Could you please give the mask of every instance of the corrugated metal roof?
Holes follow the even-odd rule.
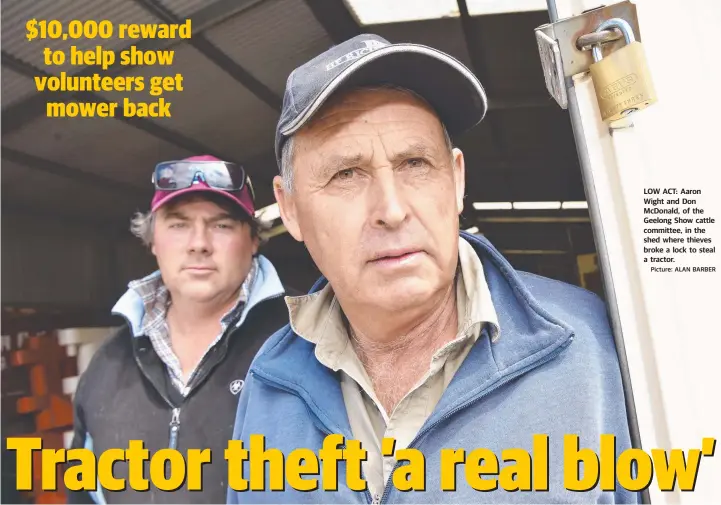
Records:
[[[272,161],[273,135],[278,114],[243,86],[185,42],[171,48],[176,52],[173,67],[142,67],[125,69],[132,75],[184,75],[184,92],[163,94],[172,104],[172,119],[156,121],[161,126],[194,139],[220,154],[242,161],[257,157],[261,161],[252,170],[265,185],[262,192],[271,198],[267,176],[261,170],[277,171]],[[150,173],[155,162],[196,155],[115,119],[49,119],[42,117],[3,137],[3,145],[81,170],[136,185],[150,194]],[[209,30],[208,39],[280,96],[289,72],[333,44],[303,0],[264,0]],[[133,0],[106,2],[84,0],[4,0],[2,4],[3,50],[35,64],[42,61],[42,49],[48,41],[28,42],[25,38],[25,23],[32,15],[42,19],[103,18],[134,22],[157,21]],[[537,135],[538,131],[557,133],[559,121],[566,121],[560,108],[547,117],[522,109],[516,113],[500,109],[493,112],[498,121],[483,123],[467,136],[463,146],[468,166],[485,167],[485,161],[513,157],[521,151],[537,156],[525,169],[534,169],[551,162],[543,149],[546,144],[558,147],[558,141]],[[494,79],[502,75],[498,90],[529,91],[534,72],[539,76],[534,84],[546,97],[532,33],[526,30],[521,38],[516,24],[487,31],[487,44],[495,44],[502,49],[485,48]],[[374,26],[372,30],[394,41],[411,41],[426,44],[449,52],[471,67],[460,23],[457,19],[413,23]],[[93,209],[97,198],[84,197],[76,182],[64,180],[65,186],[53,177],[20,166],[3,173],[3,195],[13,191],[12,180],[30,181],[24,187],[38,186],[36,191],[13,194],[29,205],[48,203],[59,194],[71,195],[71,200],[57,202],[56,208]],[[3,107],[35,92],[31,80],[3,67]],[[229,0],[218,0],[214,3],[191,0],[162,0],[166,6],[183,13],[216,5],[218,11],[207,15],[223,17],[235,9]],[[467,186],[470,194],[503,189],[505,173],[490,174],[492,184],[485,180],[486,172],[472,171]],[[95,187],[87,195],[98,195],[98,210],[110,200],[129,213],[130,203]],[[145,91],[105,94],[106,98],[121,102],[125,95],[134,101],[156,100]],[[491,131],[492,124],[505,139],[514,143],[513,153],[501,153]],[[124,48],[131,42],[115,40],[106,47]],[[525,17],[522,27],[536,24],[535,18]],[[19,180],[11,170],[24,170]],[[517,198],[509,187],[508,199]],[[59,42],[66,48],[72,41]],[[92,48],[97,41],[85,41]]]
[[[69,118],[63,119],[41,117],[25,126],[21,129],[3,138],[3,145],[46,159],[55,161],[83,171],[90,172],[137,185],[141,189],[150,187],[150,178],[153,166],[160,160],[189,156],[191,153],[167,143],[122,122],[111,118]]]
[[[139,68],[127,75],[145,76],[145,91],[132,93],[105,93],[106,98],[120,101],[124,95],[133,100],[157,100],[148,94],[151,76],[174,76],[179,73],[183,76],[183,92],[165,92],[162,97],[171,102],[171,118],[155,120],[165,127],[182,133],[199,141],[220,153],[242,160],[272,150],[274,130],[278,114],[225,72],[187,44],[177,46],[172,67]]]
[[[130,45],[135,41],[128,39],[118,39],[117,23],[156,23],[161,21],[135,2],[126,0],[115,0],[111,2],[103,2],[95,0],[36,0],[30,1],[16,0],[12,2],[4,1],[2,5],[2,42],[3,50],[50,73],[58,74],[63,70],[73,73],[79,71],[82,67],[69,65],[70,59],[70,46],[83,50],[93,49],[99,45],[106,49],[118,50]],[[75,19],[82,20],[110,20],[114,26],[114,38],[106,39],[96,38],[66,39],[38,39],[29,42],[26,37],[26,23],[33,18],[40,20],[58,20],[62,22],[67,33],[67,23]],[[62,66],[45,66],[43,52],[45,47],[66,52],[66,64]]]
[[[214,3],[216,3],[220,0],[159,0],[161,4],[162,4],[178,16],[182,18],[185,18],[202,9]]]
[[[4,67],[1,72],[2,86],[2,106],[3,108],[28,96],[35,93],[35,89],[33,80],[15,72],[8,68]]]
[[[287,77],[293,69],[333,45],[327,34],[304,2],[295,0],[269,0],[248,12],[230,19],[207,32],[206,36],[272,90],[282,96]]]

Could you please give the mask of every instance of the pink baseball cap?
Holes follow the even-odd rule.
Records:
[[[250,185],[251,185],[250,179],[246,174],[246,181],[240,191],[228,191],[211,187],[204,181],[195,180],[190,187],[177,190],[156,190],[151,202],[151,211],[154,212],[164,204],[179,196],[193,192],[210,192],[220,194],[231,200],[238,205],[252,218],[255,216],[255,207]],[[213,156],[207,155],[199,155],[186,158],[182,161],[223,161]]]

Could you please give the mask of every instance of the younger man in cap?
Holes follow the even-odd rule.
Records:
[[[283,298],[284,288],[271,262],[258,253],[259,239],[251,184],[242,167],[210,156],[195,156],[184,160],[159,163],[153,174],[155,192],[149,213],[135,216],[131,228],[156,256],[159,270],[131,284],[112,311],[126,319],[126,325],[98,350],[80,380],[75,399],[75,430],[73,447],[90,447],[97,457],[109,448],[127,448],[130,440],[142,440],[151,457],[162,448],[178,448],[184,455],[189,448],[211,449],[212,462],[203,466],[203,491],[188,491],[187,478],[179,489],[173,492],[160,491],[151,483],[147,492],[133,491],[128,482],[130,463],[120,460],[113,466],[113,477],[126,480],[125,490],[115,491],[99,488],[97,492],[72,494],[70,501],[169,503],[220,503],[226,500],[227,470],[223,454],[235,422],[238,395],[242,389],[249,364],[266,338],[289,321]],[[149,479],[149,463],[144,464],[144,478]]]

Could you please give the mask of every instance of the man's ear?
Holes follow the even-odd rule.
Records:
[[[153,228],[150,233],[151,237],[152,237],[150,245],[150,252],[151,252],[153,256],[157,257],[155,245],[155,230],[157,222],[158,217],[158,213],[156,212],[151,222],[151,225]]]
[[[274,176],[273,183],[274,194],[278,204],[281,218],[287,230],[297,241],[302,242],[303,240],[302,234],[298,225],[296,204],[294,195],[286,189],[281,176]]]
[[[258,253],[260,243],[260,239],[257,235],[253,238],[252,247],[252,256],[256,256]]]
[[[465,193],[465,164],[463,152],[459,148],[454,148],[452,151],[453,169],[455,185],[457,205],[459,215],[463,212],[464,204],[463,202]]]

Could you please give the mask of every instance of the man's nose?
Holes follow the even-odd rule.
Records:
[[[212,242],[210,239],[208,226],[202,222],[197,222],[192,225],[190,233],[188,248],[190,252],[195,252],[208,253],[212,252]]]
[[[395,228],[401,225],[408,217],[408,210],[403,189],[400,184],[396,179],[394,169],[378,170],[371,188],[372,221],[375,226],[387,228]]]

